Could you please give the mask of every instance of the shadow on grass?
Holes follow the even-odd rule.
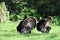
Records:
[[[0,32],[4,31],[2,32],[7,32],[7,30],[0,30]]]
[[[53,33],[48,37],[52,39],[58,37],[59,35],[55,33]]]
[[[17,35],[16,30],[8,31],[10,30],[0,30],[1,33],[0,36],[8,37],[17,36],[18,34]]]
[[[43,36],[48,34],[49,36],[49,33],[41,33],[35,32],[37,33],[33,32],[30,34],[25,34],[19,33],[15,30],[8,31],[6,30],[0,30],[0,31],[7,32],[3,34],[0,34],[0,36],[7,37],[17,37],[15,36],[22,37],[29,37],[34,36],[32,37],[37,36]],[[51,34],[50,38],[51,38],[55,36],[56,36],[58,35]]]
[[[5,34],[1,34],[0,36],[7,37],[12,37],[16,36],[21,37],[27,37],[34,36],[32,37],[36,36],[39,36],[41,34],[23,34],[19,33],[21,34],[17,34],[13,33],[15,34],[11,33],[7,33]]]
[[[3,34],[0,34],[0,36],[7,37],[12,37],[16,36],[21,37],[28,37],[33,36],[37,36],[42,35],[40,33],[36,33],[26,34],[19,33],[15,30],[9,31],[5,30],[0,30],[1,33],[3,31]],[[5,32],[6,32],[6,33],[5,34]]]
[[[6,37],[10,37],[18,35],[16,34],[3,34],[1,35],[0,36]]]
[[[16,32],[16,30],[12,30],[9,32]]]

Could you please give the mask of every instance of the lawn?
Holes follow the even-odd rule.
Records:
[[[5,23],[0,23],[0,40],[60,40],[60,27],[58,26],[51,26],[52,29],[51,30],[49,33],[42,33],[37,31],[36,29],[32,30],[31,34],[21,34],[17,32],[16,28],[19,22],[7,22]]]

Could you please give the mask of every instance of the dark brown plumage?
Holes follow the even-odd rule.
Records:
[[[52,20],[51,16],[48,16],[47,20],[43,19],[40,20],[37,24],[37,30],[44,33],[48,33],[51,29],[50,25],[52,24]]]

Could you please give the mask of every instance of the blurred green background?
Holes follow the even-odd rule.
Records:
[[[0,0],[0,40],[60,40],[60,34],[59,36],[60,32],[60,0]],[[16,30],[17,25],[19,24],[20,20],[22,20],[30,16],[34,16],[37,20],[38,22],[40,19],[40,17],[46,18],[48,16],[52,16],[53,22],[51,26],[52,29],[51,29],[50,33],[46,34],[38,32],[36,29],[32,30],[32,33],[30,34],[25,35],[27,34],[19,34]]]

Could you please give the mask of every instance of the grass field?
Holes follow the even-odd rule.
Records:
[[[5,23],[0,23],[0,40],[60,40],[60,27],[58,26],[52,26],[52,28],[50,32],[51,33],[42,33],[37,31],[36,29],[32,30],[32,33],[30,34],[21,34],[16,31],[16,28],[18,24],[18,22],[7,22]]]

